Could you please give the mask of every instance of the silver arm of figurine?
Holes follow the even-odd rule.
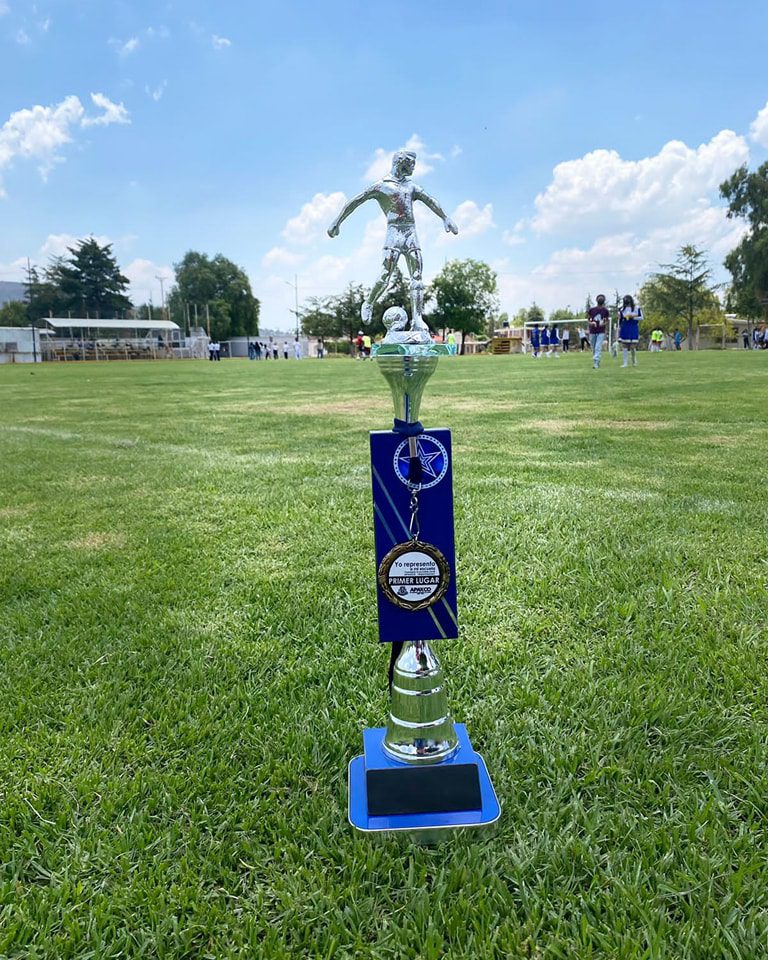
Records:
[[[425,191],[421,187],[417,187],[414,193],[414,197],[422,202],[437,216],[442,220],[446,231],[454,234],[458,234],[458,229],[455,223],[446,214],[438,202]]]
[[[361,205],[373,196],[374,191],[374,187],[369,187],[346,203],[342,210],[334,220],[327,230],[328,235],[332,238],[338,236],[341,223]]]

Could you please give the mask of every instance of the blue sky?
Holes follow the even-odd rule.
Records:
[[[40,264],[84,234],[110,239],[137,301],[160,298],[158,275],[167,276],[187,249],[224,253],[246,269],[263,304],[263,326],[290,328],[293,276],[298,275],[300,298],[340,291],[349,280],[375,280],[384,220],[371,203],[359,209],[333,241],[323,232],[341,204],[387,168],[390,152],[407,143],[420,154],[416,176],[457,220],[461,234],[448,237],[426,209],[418,218],[427,280],[449,258],[477,257],[492,263],[499,275],[502,309],[513,311],[535,299],[547,308],[583,304],[587,292],[632,290],[685,241],[705,245],[717,268],[741,229],[724,217],[716,185],[741,163],[759,164],[768,157],[768,74],[765,65],[768,5],[755,3],[502,2],[495,0],[370,3],[359,0],[149,3],[106,0],[0,0],[0,279],[19,279],[27,256]]]

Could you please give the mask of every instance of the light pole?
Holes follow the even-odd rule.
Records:
[[[300,333],[299,326],[299,317],[298,294],[298,282],[297,275],[295,275],[293,284],[289,281],[284,281],[286,284],[294,289],[295,297],[295,309],[296,335],[297,339]]]
[[[160,282],[161,290],[161,300],[163,315],[166,321],[170,319],[169,318],[167,312],[164,291],[164,282],[165,278],[161,275],[156,275],[155,278]]]

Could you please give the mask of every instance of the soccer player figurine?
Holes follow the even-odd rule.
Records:
[[[417,155],[409,151],[398,151],[393,157],[390,175],[372,185],[347,203],[328,229],[330,238],[338,237],[340,225],[358,207],[369,199],[376,199],[387,219],[387,230],[383,251],[382,270],[361,310],[361,317],[365,325],[371,321],[373,305],[384,296],[401,256],[405,257],[410,276],[411,330],[428,329],[422,317],[424,293],[422,254],[416,231],[413,209],[414,200],[419,200],[442,220],[446,231],[457,235],[459,229],[443,210],[438,202],[411,180]]]

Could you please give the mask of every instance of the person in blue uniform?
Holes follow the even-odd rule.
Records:
[[[639,325],[643,317],[642,310],[635,302],[632,296],[624,295],[622,306],[619,310],[619,341],[622,347],[623,355],[622,367],[627,368],[630,354],[632,359],[632,365],[637,367],[637,349],[639,342]]]
[[[534,358],[539,358],[540,342],[540,332],[537,324],[535,324],[531,330],[530,341],[533,353],[532,354]]]
[[[555,359],[559,357],[560,337],[556,325],[552,324],[550,328],[549,336],[550,346],[551,348],[550,353],[554,355]]]
[[[550,356],[549,343],[550,345],[549,336],[549,332],[546,324],[542,326],[541,333],[541,346],[542,354],[546,349],[546,356]]]

